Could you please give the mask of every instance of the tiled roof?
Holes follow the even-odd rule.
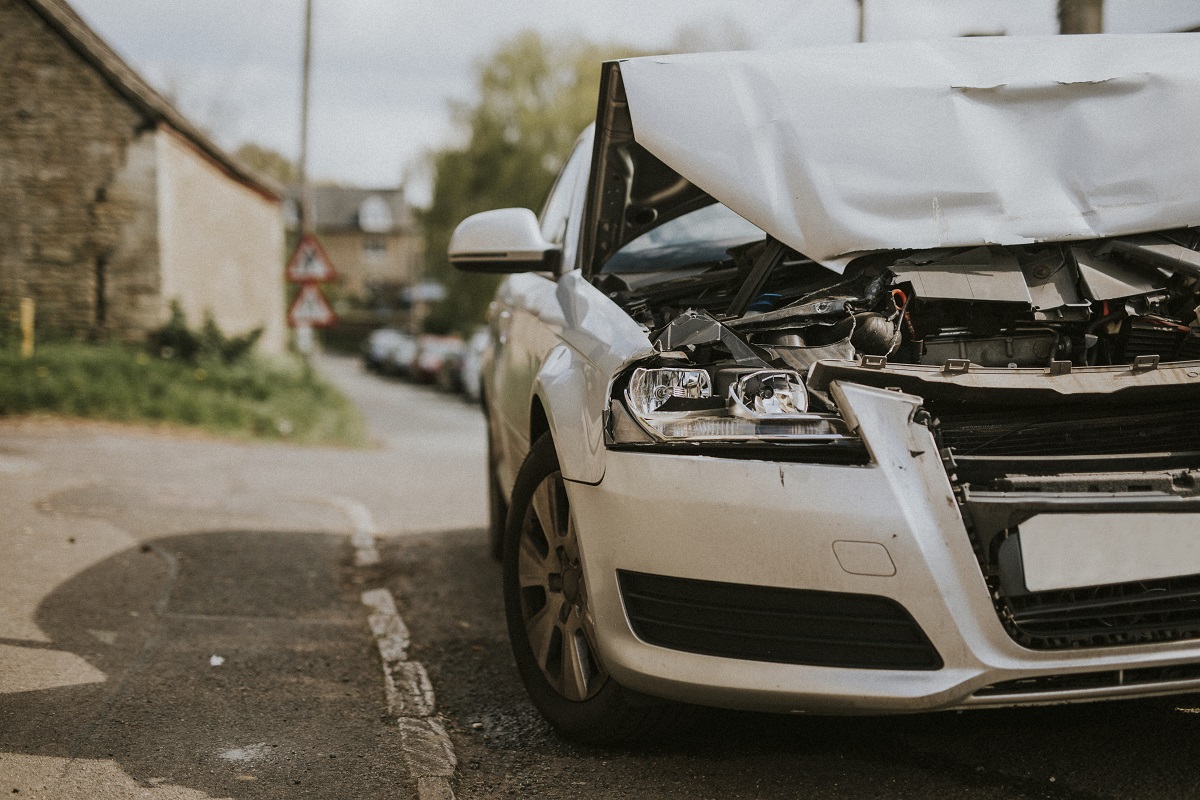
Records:
[[[402,188],[376,189],[330,186],[310,186],[309,191],[313,217],[313,227],[317,232],[332,231],[361,230],[359,214],[364,202],[372,197],[378,197],[388,208],[392,221],[391,232],[410,231],[415,225],[413,210],[407,202]],[[289,202],[298,202],[299,192],[296,187],[288,187],[287,196]]]

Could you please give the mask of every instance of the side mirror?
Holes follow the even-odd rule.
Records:
[[[545,241],[541,234],[537,219],[533,212],[524,208],[507,208],[483,212],[468,217],[459,224],[452,235],[448,249],[449,262],[456,268],[468,272],[509,273],[557,270],[561,252],[559,247]]]

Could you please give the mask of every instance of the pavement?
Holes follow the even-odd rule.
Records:
[[[44,798],[461,798],[832,798],[1053,798],[1057,800],[1200,798],[1200,701],[1194,696],[1071,706],[877,718],[788,717],[691,708],[664,738],[629,748],[588,748],[562,741],[534,711],[520,686],[504,632],[497,565],[486,554],[483,421],[478,409],[449,396],[363,373],[352,360],[326,358],[320,365],[362,408],[378,446],[357,450],[232,442],[186,432],[47,420],[0,420],[0,794]]]
[[[376,446],[369,449],[312,448],[226,441],[184,431],[41,419],[0,420],[0,742],[0,793],[51,798],[416,797],[418,782],[406,759],[406,740],[389,708],[380,654],[361,595],[375,585],[378,565],[355,566],[355,542],[430,531],[481,529],[485,516],[483,421],[479,409],[423,389],[364,375],[351,359],[326,358],[320,366],[364,408]]]

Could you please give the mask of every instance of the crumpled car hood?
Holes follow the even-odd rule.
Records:
[[[1200,224],[1200,34],[976,39],[868,44],[776,52],[747,52],[638,58],[620,64],[636,141],[685,178],[790,247],[841,272],[851,255],[878,250],[916,249],[1098,238]]]

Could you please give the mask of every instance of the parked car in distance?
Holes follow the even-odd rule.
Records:
[[[464,343],[459,336],[426,334],[419,337],[417,341],[416,352],[410,368],[408,377],[416,383],[434,384],[438,382],[439,376],[447,360],[454,360],[461,352]]]
[[[472,334],[466,342],[462,355],[458,363],[458,383],[464,398],[470,402],[477,403],[481,401],[481,379],[482,359],[489,340],[489,334],[486,327],[481,327]]]
[[[386,357],[382,371],[390,375],[402,378],[410,378],[412,374],[414,361],[418,351],[418,338],[408,333],[404,333],[399,337],[394,339]]]
[[[362,344],[362,353],[365,367],[372,371],[384,371],[388,366],[392,352],[408,334],[389,328],[380,328],[371,332]]]
[[[597,126],[581,136],[541,211],[502,208],[463,220],[450,241],[450,261],[464,270],[510,273],[493,302],[483,367],[493,548],[500,553],[508,630],[517,666],[534,705],[565,735],[588,740],[629,739],[670,719],[670,701],[795,713],[892,713],[1083,701],[1200,691],[1200,172],[1195,125],[1200,118],[1200,34],[950,40],[632,59],[603,65]]]

